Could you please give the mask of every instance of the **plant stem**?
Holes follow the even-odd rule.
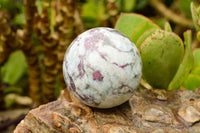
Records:
[[[45,69],[44,72],[43,80],[44,84],[44,92],[43,90],[44,96],[44,101],[42,102],[46,103],[48,102],[56,99],[55,93],[56,85],[56,79],[57,71],[56,67],[57,61],[57,53],[56,53],[58,38],[57,33],[51,33],[50,27],[50,23],[48,15],[49,3],[49,1],[45,1],[45,7],[43,7],[42,13],[41,15],[37,14],[35,24],[35,30],[38,38],[41,43],[44,47],[44,53],[45,57],[43,62],[44,68]]]
[[[23,31],[23,35],[22,40],[23,40],[22,45],[22,49],[25,55],[26,55],[26,59],[29,67],[29,75],[30,89],[29,94],[33,100],[35,103],[36,101],[36,105],[40,105],[41,103],[41,73],[39,61],[35,48],[31,39],[32,33],[33,33],[34,17],[36,10],[35,4],[35,0],[24,0],[25,14],[25,23]]]
[[[158,11],[167,18],[173,22],[177,24],[181,25],[185,27],[193,28],[194,27],[192,21],[184,17],[182,17],[169,9],[159,0],[149,0],[150,4]]]
[[[58,65],[57,65],[59,77],[60,79],[62,88],[64,88],[66,87],[63,76],[62,67],[64,56],[66,49],[70,44],[72,41],[74,37],[74,26],[75,20],[74,15],[75,17],[76,6],[77,0],[61,0],[60,3],[60,7],[59,14],[61,19],[57,19],[57,23],[56,24],[58,31],[59,37],[58,54]]]
[[[116,0],[107,0],[107,4],[106,8],[107,6],[107,11],[110,16],[110,20],[113,27],[117,19],[118,13],[119,15],[118,7],[116,3]]]
[[[10,54],[16,46],[17,45],[16,41],[16,37],[14,32],[13,32],[6,19],[4,16],[4,14],[1,10],[0,13],[0,32],[2,44],[2,49],[0,49],[0,57],[1,55],[0,62],[0,66],[1,66],[6,62],[9,57]]]

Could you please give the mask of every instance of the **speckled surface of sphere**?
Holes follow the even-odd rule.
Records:
[[[67,50],[64,58],[63,67],[63,71],[65,80],[70,90],[79,100],[87,105],[94,107],[101,108],[110,108],[121,104],[125,102],[130,98],[134,91],[138,86],[140,82],[142,73],[142,65],[140,56],[138,51],[135,45],[124,35],[118,31],[113,29],[109,28],[100,27],[89,30],[79,35],[71,44]]]

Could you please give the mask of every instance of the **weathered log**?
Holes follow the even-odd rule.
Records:
[[[57,100],[53,102],[43,105],[37,108],[30,111],[23,121],[22,120],[13,133],[22,133],[31,132],[35,133],[46,132],[50,133],[53,132],[76,133],[167,133],[191,133],[189,132],[196,133],[200,132],[200,89],[196,89],[194,92],[187,90],[174,90],[170,91],[160,90],[145,90],[141,89],[136,91],[129,101],[117,107],[109,109],[98,109],[89,107],[80,103],[77,99],[71,98],[73,102],[67,101],[69,96],[62,92],[61,97]]]

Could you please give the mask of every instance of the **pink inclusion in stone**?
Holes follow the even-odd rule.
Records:
[[[82,71],[83,64],[81,60],[80,63],[78,65],[79,75],[77,76],[81,78],[85,75],[84,74]]]
[[[93,80],[95,80],[102,81],[104,77],[102,76],[100,71],[99,70],[94,72],[93,73]]]
[[[120,65],[116,63],[112,63],[115,65],[123,69],[128,65],[124,65],[120,66]]]
[[[96,31],[100,30],[96,28],[95,29],[91,29],[89,33],[92,34]]]
[[[101,40],[103,40],[104,36],[102,33],[96,33],[94,34],[92,35],[94,36],[86,38],[84,44],[85,48],[88,50],[96,50],[97,52],[98,46],[95,45]]]

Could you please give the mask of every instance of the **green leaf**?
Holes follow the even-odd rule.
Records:
[[[105,6],[103,2],[104,1],[91,0],[89,1],[84,4],[83,5],[81,13],[81,16],[85,25],[86,28],[92,28],[100,26],[100,21],[103,21],[107,19],[108,15],[105,14]]]
[[[82,14],[81,14],[83,17],[88,16],[86,17],[98,18],[97,15],[96,11],[97,13],[97,6],[92,2],[88,2],[84,4],[82,8]]]
[[[95,3],[91,2],[88,2],[84,4],[82,8],[81,16],[84,23],[87,29],[88,28],[93,28],[93,26],[96,27],[98,27],[100,23],[99,23],[98,19],[98,15],[97,11],[98,13],[97,5],[96,7]]]
[[[139,48],[142,43],[143,43],[145,39],[151,35],[153,33],[159,29],[155,28],[151,28],[147,30],[138,38],[138,39],[136,43],[136,47]]]
[[[165,26],[164,27],[165,31],[172,32],[172,29],[170,24],[167,20],[167,22],[165,22]]]
[[[185,53],[182,61],[179,67],[177,72],[176,73],[176,74],[170,84],[168,88],[170,90],[174,89],[178,89],[180,86],[184,81],[187,77],[193,66],[194,62],[194,60],[193,55],[191,50],[192,36],[191,30],[187,30],[189,31],[184,32],[184,39],[185,49]]]
[[[116,23],[115,28],[117,30],[121,32],[126,35],[130,40],[132,36],[132,35],[135,31],[142,23],[147,22],[152,22],[151,20],[141,15],[133,13],[121,13],[121,14]]]
[[[24,10],[22,13],[18,14],[14,17],[13,22],[16,26],[17,25],[23,26],[24,24],[25,17]]]
[[[143,77],[152,87],[162,89],[167,89],[168,86],[170,82],[173,78],[182,60],[184,52],[184,48],[183,43],[179,36],[171,32],[163,31],[161,30],[157,30],[159,31],[156,31],[144,41],[141,45],[139,50],[141,54],[141,57],[143,65]]]
[[[192,0],[179,0],[177,6],[181,11],[182,12],[188,17],[191,18],[190,8],[190,4]]]
[[[199,87],[200,87],[200,76],[196,74],[189,74],[188,78],[184,81],[183,86],[190,90],[194,90]]]
[[[198,66],[200,62],[200,49],[196,49],[193,51],[194,61],[194,68]]]
[[[26,71],[27,73],[27,66],[24,54],[20,51],[15,51],[17,52],[12,53],[5,65],[2,68],[2,80],[4,83],[8,83],[8,84],[12,85],[16,84],[19,80],[24,74]]]
[[[151,28],[155,28],[160,29],[160,27],[154,23],[152,22],[145,22],[141,24],[134,32],[131,38],[131,41],[135,43],[136,43],[136,42],[141,35],[147,30]]]
[[[124,0],[122,1],[123,3],[123,11],[128,12],[132,11],[135,6],[135,2],[137,1],[133,0]]]
[[[200,63],[199,66],[193,69],[191,73],[197,74],[200,75]]]
[[[152,18],[155,23],[160,27],[162,28],[160,29],[165,29],[165,25],[168,20],[165,18],[156,18],[154,19]]]

